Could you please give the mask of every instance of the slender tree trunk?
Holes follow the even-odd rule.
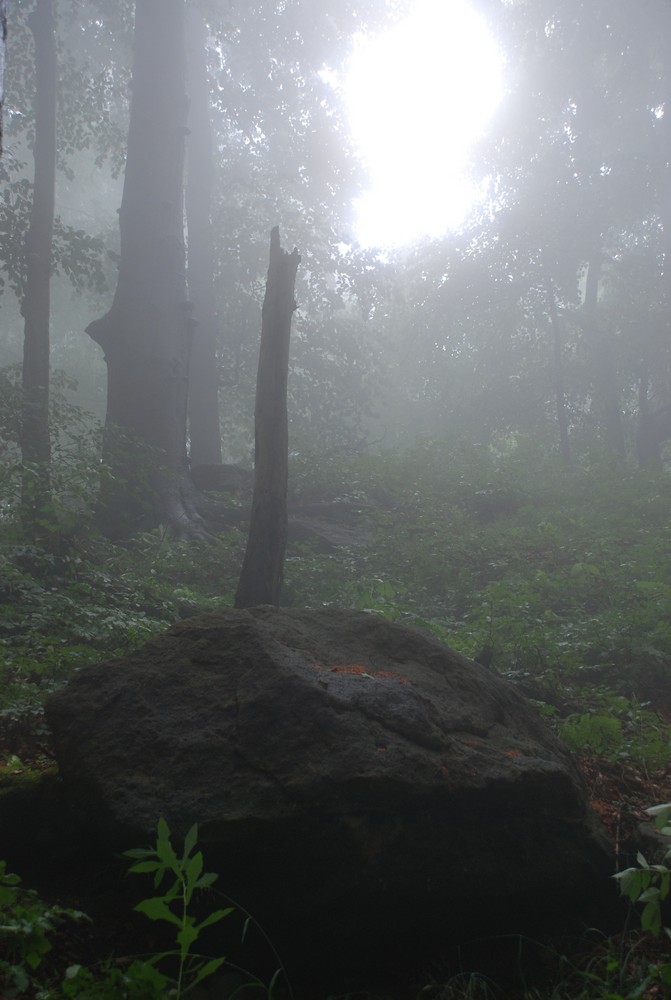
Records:
[[[638,464],[641,469],[654,469],[661,468],[662,463],[659,442],[659,437],[650,411],[649,394],[649,373],[646,365],[639,380],[638,399],[638,423],[636,437],[636,448]]]
[[[0,156],[2,155],[3,149],[3,118],[4,96],[4,79],[5,59],[7,32],[7,0],[0,0]]]
[[[221,464],[221,435],[219,419],[218,381],[216,349],[218,330],[215,301],[213,270],[213,247],[211,217],[211,200],[213,181],[213,152],[210,117],[210,93],[206,60],[207,29],[198,11],[191,9],[187,16],[187,44],[189,94],[190,98],[186,204],[188,236],[188,280],[190,297],[194,303],[194,320],[197,324],[191,349],[188,414],[191,464]]]
[[[621,458],[625,458],[625,445],[619,394],[616,384],[613,362],[608,337],[598,315],[598,291],[601,274],[601,258],[599,254],[595,254],[588,264],[583,311],[585,320],[585,332],[592,346],[592,356],[595,370],[594,381],[597,400],[597,406],[601,413],[606,445],[611,453]]]
[[[553,342],[553,358],[556,410],[562,460],[566,465],[570,464],[571,456],[563,372],[562,351],[563,344],[562,327],[557,308],[554,290],[551,280],[546,278],[546,292]]]
[[[241,608],[264,604],[279,606],[287,531],[288,441],[287,390],[290,335],[292,316],[296,306],[294,296],[295,280],[300,257],[296,249],[290,255],[281,248],[279,228],[275,227],[271,233],[269,268],[262,314],[262,328],[256,394],[255,419],[255,475],[248,541],[234,606]]]
[[[185,43],[184,0],[137,0],[131,112],[123,197],[119,213],[121,246],[118,282],[111,310],[101,319],[93,322],[86,330],[103,348],[107,364],[108,388],[104,456],[112,474],[105,480],[101,497],[101,518],[104,529],[113,537],[123,537],[139,529],[162,524],[175,537],[202,534],[203,528],[193,504],[194,490],[187,467],[186,426],[189,356],[192,333],[191,304],[187,298],[184,228],[184,152],[188,103],[185,90]]]
[[[34,158],[35,166],[32,208],[26,242],[26,267],[25,292],[22,307],[24,322],[23,392],[21,448],[24,468],[23,489],[24,507],[36,512],[43,502],[49,483],[50,442],[48,409],[50,362],[50,284],[55,193],[56,144],[56,51],[53,0],[40,0],[29,20],[35,43],[36,84]]]
[[[658,192],[658,210],[662,225],[662,237],[663,259],[662,284],[667,326],[668,331],[671,332],[671,117],[668,113],[669,99],[671,95],[667,95],[666,107],[667,111],[656,125],[660,135],[660,145],[657,152],[661,163],[660,176]]]

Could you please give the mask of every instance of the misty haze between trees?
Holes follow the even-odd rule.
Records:
[[[477,6],[506,58],[506,96],[472,150],[470,173],[483,195],[459,230],[393,250],[356,245],[353,208],[367,181],[349,135],[341,85],[357,34],[374,34],[401,19],[410,2],[216,3],[212,0],[38,0],[9,6],[0,0],[0,322],[0,641],[3,653],[0,734],[3,759],[41,759],[44,699],[82,667],[132,652],[168,626],[201,612],[261,605],[354,609],[419,627],[517,685],[582,759],[634,771],[664,790],[671,742],[671,608],[669,532],[671,405],[671,7],[661,0],[641,6],[572,0],[479,0]]]

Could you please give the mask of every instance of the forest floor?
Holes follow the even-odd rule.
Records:
[[[663,857],[666,844],[647,820],[646,808],[671,801],[671,477],[586,462],[568,470],[521,448],[502,455],[479,448],[454,448],[449,442],[428,441],[401,454],[293,461],[294,504],[307,510],[326,501],[359,508],[356,537],[328,548],[307,541],[290,543],[285,564],[285,602],[296,607],[336,606],[361,610],[424,629],[466,656],[487,662],[533,700],[545,720],[573,752],[582,769],[590,802],[606,827],[612,844],[613,872],[635,865],[638,849],[652,862],[655,847]],[[77,478],[65,475],[55,508],[52,543],[39,546],[8,513],[0,525],[0,810],[7,788],[48,788],[55,765],[41,710],[45,699],[83,666],[124,654],[191,614],[231,606],[246,542],[243,529],[230,526],[206,544],[169,541],[159,528],[117,545],[103,539],[80,511],[95,510],[94,497],[76,489]],[[387,983],[330,992],[302,987],[299,970],[289,970],[300,1000],[671,1000],[671,941],[641,931],[642,906],[625,907],[612,886],[617,936],[588,933],[581,941],[553,942],[555,960],[550,974],[538,979],[530,967],[525,983],[513,989],[494,973],[486,979],[466,966],[456,978],[416,973],[404,993]],[[141,915],[118,912],[116,922],[63,923],[56,928],[51,952],[39,958],[32,979],[72,964],[116,963],[152,945],[137,924],[154,926]],[[63,872],[55,871],[52,885],[34,883],[49,904],[87,908]],[[39,1000],[119,1000],[121,993],[48,987]],[[0,844],[0,972],[7,949],[7,910]],[[7,858],[28,887],[33,874]],[[211,1000],[229,1000],[230,989],[221,987]],[[275,1000],[290,996],[278,983]]]

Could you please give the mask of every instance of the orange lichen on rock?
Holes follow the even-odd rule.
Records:
[[[340,664],[332,665],[328,668],[331,672],[341,674],[351,674],[360,675],[364,674],[371,676],[370,672],[366,666],[355,663],[349,664]]]
[[[333,673],[364,677],[368,679],[387,679],[396,681],[402,684],[411,684],[410,680],[406,677],[396,672],[388,670],[372,670],[364,665],[358,663],[340,664],[329,665],[325,666],[317,661],[309,665],[313,670],[321,670],[325,669]]]
[[[410,680],[406,677],[393,671],[383,670],[379,671],[373,671],[373,677],[379,678],[395,680],[403,684],[411,684]]]

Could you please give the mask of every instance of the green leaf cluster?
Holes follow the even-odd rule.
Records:
[[[134,909],[155,921],[163,921],[176,927],[176,949],[156,955],[150,960],[152,965],[158,964],[168,958],[177,956],[178,964],[174,995],[178,1000],[201,981],[214,973],[225,962],[224,958],[207,959],[192,953],[192,948],[205,928],[219,922],[233,912],[232,907],[214,910],[200,922],[188,911],[195,891],[210,888],[217,878],[216,874],[203,872],[203,856],[201,851],[194,852],[197,840],[197,825],[192,825],[185,838],[182,856],[178,857],[171,843],[170,831],[164,818],[158,821],[156,846],[148,849],[138,848],[125,852],[125,856],[135,860],[129,871],[139,874],[153,874],[154,890],[158,889],[166,877],[172,877],[172,881],[162,894],[142,900]]]
[[[619,881],[621,893],[633,903],[642,904],[641,921],[642,930],[649,932],[656,936],[662,931],[662,903],[668,898],[670,886],[671,873],[666,864],[649,864],[644,855],[639,851],[636,859],[639,867],[627,869],[614,875]],[[665,933],[671,938],[671,930],[664,928]]]
[[[22,888],[20,876],[7,871],[6,861],[0,861],[0,979],[4,986],[4,997],[11,998],[24,995],[33,987],[35,975],[53,946],[52,937],[57,928],[66,920],[80,921],[87,919],[84,914],[78,911],[44,903],[34,891]]]
[[[642,904],[641,925],[643,930],[657,936],[663,931],[667,937],[671,938],[671,929],[663,925],[662,907],[671,892],[671,872],[667,863],[671,857],[671,849],[669,849],[662,863],[649,864],[644,855],[639,851],[636,858],[638,867],[630,867],[616,874],[614,878],[618,881],[621,894],[635,904]],[[658,830],[666,835],[670,835],[671,803],[665,803],[648,808],[646,812],[655,819]]]
[[[664,922],[664,906],[671,892],[671,870],[668,863],[671,858],[670,848],[661,863],[650,864],[642,852],[637,853],[637,867],[630,867],[613,875],[619,885],[620,893],[634,905],[641,907],[640,921],[642,931],[657,937],[663,933],[667,938],[671,938],[671,930]],[[647,984],[653,981],[660,983],[665,997],[671,984],[671,961],[653,964],[640,992],[636,996],[643,995],[643,990]],[[666,836],[671,835],[671,802],[650,807],[646,811],[649,816],[654,819],[657,829]]]

